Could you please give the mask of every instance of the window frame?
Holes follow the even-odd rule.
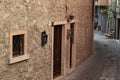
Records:
[[[10,57],[9,62],[9,64],[11,64],[15,63],[29,59],[29,54],[27,52],[27,41],[28,35],[26,34],[28,34],[27,30],[13,30],[15,31],[10,31],[10,54],[9,59]],[[16,57],[13,57],[13,36],[18,35],[23,35],[24,33],[24,54]]]

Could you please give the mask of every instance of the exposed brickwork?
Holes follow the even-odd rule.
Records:
[[[52,28],[48,26],[48,22],[51,21],[61,21],[66,20],[67,15],[74,15],[77,20],[78,18],[78,22],[76,28],[76,36],[75,40],[77,44],[76,48],[77,54],[77,63],[79,63],[86,59],[92,52],[92,47],[93,47],[92,43],[93,37],[92,17],[92,0],[0,0],[0,80],[50,80],[51,78],[51,69],[52,63],[51,65],[52,55]],[[20,29],[24,29],[28,30],[28,53],[30,54],[30,58],[29,60],[10,65],[8,64],[9,62],[10,44],[10,39],[9,35],[11,30],[17,30]],[[46,46],[45,47],[41,47],[41,32],[45,30],[47,32],[48,36],[48,42]]]

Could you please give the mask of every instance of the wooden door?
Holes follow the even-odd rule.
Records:
[[[53,77],[55,78],[61,75],[61,51],[62,47],[61,49],[62,44],[61,46],[62,42],[62,27],[60,24],[59,26],[55,26],[54,29],[54,55],[53,68]]]
[[[70,26],[71,33],[70,40],[70,68],[72,68],[72,60],[73,52],[72,54],[73,50],[72,52],[73,47],[74,37],[74,24],[73,22]]]

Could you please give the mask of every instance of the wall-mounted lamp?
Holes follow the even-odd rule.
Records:
[[[70,20],[73,20],[75,18],[73,17],[75,16],[71,15],[69,16]]]
[[[41,34],[41,44],[43,47],[46,43],[47,45],[48,38],[48,34],[47,36],[46,31],[43,31]]]
[[[69,15],[67,19],[68,23],[69,22],[74,19],[74,15]]]
[[[68,40],[71,36],[71,30],[69,29],[67,29],[67,38]]]

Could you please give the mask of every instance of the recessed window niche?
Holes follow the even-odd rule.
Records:
[[[11,31],[10,34],[10,61],[9,59],[10,63],[10,64],[22,61],[30,58],[29,57],[29,56],[27,52],[27,30],[14,30],[16,31]]]

